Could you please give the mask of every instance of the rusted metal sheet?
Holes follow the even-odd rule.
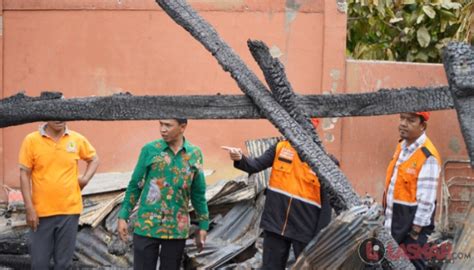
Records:
[[[295,269],[364,269],[364,264],[360,258],[354,260],[354,257],[357,258],[358,246],[364,240],[369,238],[373,235],[375,230],[380,224],[370,222],[370,220],[376,218],[376,215],[370,215],[366,206],[360,206],[343,212],[339,215],[311,241],[299,257],[293,267]]]
[[[214,269],[224,264],[255,243],[261,232],[259,225],[264,203],[264,197],[262,193],[257,199],[255,203],[253,200],[239,203],[226,214],[222,219],[217,221],[217,225],[209,232],[204,250],[199,253],[196,252],[196,248],[192,240],[188,240],[187,245],[186,252],[193,262],[192,266],[204,269]]]

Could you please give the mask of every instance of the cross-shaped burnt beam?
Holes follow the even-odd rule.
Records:
[[[157,0],[158,3],[171,18],[185,29],[194,37],[213,55],[224,70],[229,72],[240,88],[251,99],[261,112],[291,143],[298,153],[302,160],[309,164],[311,168],[318,176],[325,191],[330,193],[332,206],[338,211],[360,206],[362,202],[345,176],[320,147],[317,136],[313,137],[293,118],[287,110],[296,112],[296,108],[289,106],[281,106],[258,78],[245,64],[240,58],[219,36],[215,29],[201,17],[183,0]],[[273,89],[274,93],[290,93],[291,87],[288,82],[280,83],[279,77],[286,79],[285,75],[271,76],[271,74],[284,73],[283,70],[276,70],[278,65],[269,65],[269,70],[264,71],[265,77]],[[413,265],[405,258],[390,262],[396,269],[413,269]],[[383,229],[379,237],[384,240],[385,245],[398,246],[387,230]],[[259,57],[254,52],[254,56],[258,61]],[[264,65],[259,60],[260,67]],[[298,113],[293,113],[293,116],[298,116]],[[300,122],[305,122],[304,116]]]
[[[474,145],[473,54],[473,48],[462,44],[450,44],[444,55],[444,62],[449,81],[449,87],[409,88],[398,90],[382,89],[377,92],[358,94],[296,96],[293,91],[286,77],[283,66],[278,60],[271,57],[265,45],[261,42],[249,42],[249,46],[254,57],[263,71],[267,82],[272,91],[273,96],[267,89],[224,41],[220,39],[216,31],[189,6],[182,0],[157,0],[158,4],[169,14],[172,19],[182,26],[207,48],[216,58],[225,71],[229,71],[246,96],[229,96],[225,95],[205,96],[133,96],[127,93],[104,97],[96,97],[69,99],[61,99],[61,92],[45,92],[39,97],[28,97],[21,93],[0,101],[0,127],[4,127],[38,121],[51,120],[132,120],[178,118],[203,119],[251,119],[266,118],[271,122],[289,139],[300,155],[315,171],[322,181],[323,188],[332,195],[331,203],[336,212],[360,205],[360,200],[350,184],[342,173],[327,156],[317,136],[309,125],[308,117],[335,117],[380,115],[416,111],[429,111],[455,108],[457,113],[472,165],[474,158]],[[391,263],[396,268],[405,268],[411,266],[407,259]],[[388,232],[382,231],[380,237],[385,244],[394,243]]]

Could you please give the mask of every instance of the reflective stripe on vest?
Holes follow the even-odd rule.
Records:
[[[269,189],[274,191],[316,206],[320,207],[321,203],[320,190],[320,183],[318,178],[307,163],[301,161],[297,153],[293,148],[288,141],[282,141],[277,144],[276,151],[269,183]]]
[[[434,156],[439,164],[441,160],[439,153],[430,140],[427,137],[425,143],[413,153],[411,157],[406,161],[399,165],[397,172],[397,176],[394,189],[394,195],[393,202],[401,204],[411,206],[417,205],[416,196],[418,175],[427,158],[422,149],[424,146]],[[401,152],[401,143],[399,143],[392,160],[389,165],[387,170],[383,203],[385,207],[386,201],[386,195],[388,190],[395,166]]]

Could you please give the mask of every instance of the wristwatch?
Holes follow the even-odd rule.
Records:
[[[413,236],[411,237],[415,239],[419,236],[419,232],[415,231],[416,230],[411,230],[409,233],[410,236]]]
[[[411,230],[409,233],[409,234],[412,238],[416,240],[418,237],[420,233],[420,231],[416,230],[413,226]]]

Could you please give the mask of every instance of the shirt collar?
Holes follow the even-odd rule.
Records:
[[[403,140],[401,144],[402,149],[407,150],[412,150],[412,151],[418,148],[422,145],[423,145],[426,140],[426,135],[424,131],[421,136],[418,137],[415,141],[415,142],[408,146],[406,144],[406,140]]]
[[[188,151],[188,153],[192,151],[192,147],[190,143],[183,137],[184,142],[183,143],[183,148],[184,148],[187,153]]]
[[[39,125],[39,131],[42,136],[51,137],[49,136],[48,136],[45,129],[47,125],[47,123],[46,123]],[[67,126],[66,125],[64,135],[69,135],[70,132]]]
[[[186,137],[183,137],[183,145],[181,149],[180,148],[178,152],[182,149],[183,149],[188,153],[192,151],[192,147],[190,143],[184,138]],[[164,149],[169,148],[167,149],[171,149],[166,141],[162,140],[164,145]]]

